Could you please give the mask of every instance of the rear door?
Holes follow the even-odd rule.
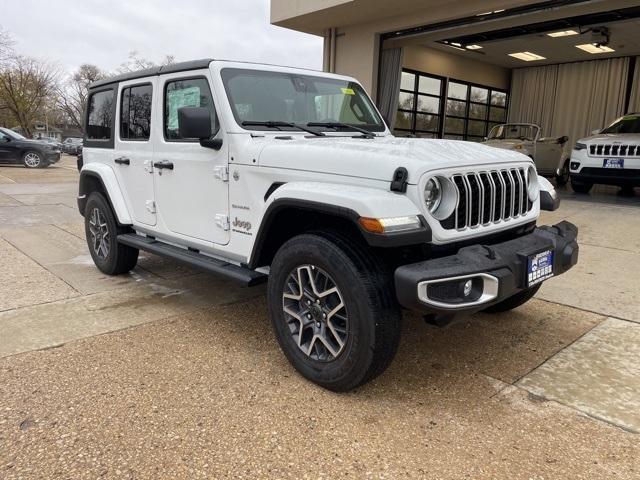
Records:
[[[128,208],[136,222],[152,226],[156,224],[156,210],[154,194],[154,179],[152,163],[153,157],[153,143],[151,139],[152,130],[159,127],[152,122],[152,113],[153,99],[156,94],[157,77],[147,78],[120,83],[119,87],[117,117],[117,131],[115,143],[114,169],[120,186],[124,193]]]
[[[12,146],[12,140],[15,145],[15,141],[11,137],[0,130],[0,162],[7,162],[14,159],[17,155],[17,150],[13,144]]]
[[[175,234],[224,245],[229,242],[228,203],[228,142],[224,141],[220,150],[202,147],[197,139],[181,138],[178,127],[178,109],[184,107],[204,107],[209,109],[212,121],[212,132],[220,137],[222,133],[216,112],[215,101],[209,79],[209,69],[161,75],[158,79],[158,89],[162,94],[162,115],[156,114],[162,121],[161,131],[155,136],[154,165],[162,164],[170,168],[155,168],[155,191],[159,214],[167,229]]]

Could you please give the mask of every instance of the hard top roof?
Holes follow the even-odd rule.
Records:
[[[120,82],[168,73],[173,73],[208,68],[211,62],[216,60],[208,57],[207,59],[193,60],[162,66],[126,73],[102,79],[92,83],[88,88],[92,89]],[[225,62],[241,63],[251,65],[262,65],[267,66],[289,68],[297,70],[305,70],[311,72],[327,75],[340,76],[333,74],[328,74],[324,72],[308,68],[292,67],[287,67],[263,63],[223,60],[218,59],[218,61]]]
[[[183,62],[136,71],[122,74],[106,78],[92,83],[89,88],[93,89],[99,87],[119,82],[168,73],[173,73],[199,69],[208,68],[213,59],[202,59]]]

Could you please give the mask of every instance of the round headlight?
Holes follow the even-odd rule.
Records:
[[[430,213],[434,213],[439,206],[442,198],[442,189],[440,181],[436,177],[432,177],[426,182],[424,190],[424,198],[425,204],[427,208]]]
[[[535,166],[529,166],[527,173],[527,181],[528,195],[529,199],[533,202],[538,199],[539,193],[539,184],[538,177]]]

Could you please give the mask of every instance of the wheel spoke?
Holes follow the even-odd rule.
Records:
[[[313,265],[302,265],[295,268],[288,276],[283,288],[283,311],[293,339],[300,350],[311,359],[323,362],[335,360],[343,350],[346,344],[349,331],[345,305],[341,294],[335,282],[327,272]]]

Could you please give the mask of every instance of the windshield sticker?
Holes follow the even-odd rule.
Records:
[[[345,95],[355,95],[355,91],[351,88],[341,88],[342,93]]]
[[[184,88],[184,89],[168,91],[167,94],[168,116],[167,123],[167,128],[171,130],[178,130],[178,109],[184,107],[200,107],[200,88],[196,86]]]

